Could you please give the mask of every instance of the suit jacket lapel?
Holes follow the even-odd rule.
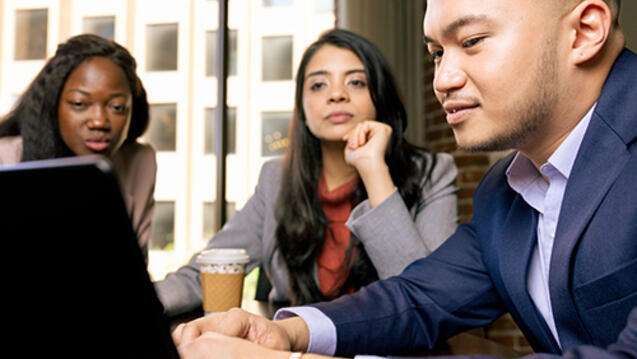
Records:
[[[637,62],[634,55],[624,53],[617,62],[605,86],[584,138],[569,178],[560,213],[551,260],[549,282],[553,312],[561,343],[564,350],[574,345],[581,344],[586,340],[590,343],[591,339],[579,317],[571,296],[573,250],[591,219],[608,191],[625,165],[629,157],[626,145],[627,141],[634,139],[636,127],[626,125],[625,111],[632,108],[632,114],[636,110],[632,104],[634,100],[634,80]],[[633,90],[627,90],[626,84]]]
[[[532,252],[537,242],[537,231],[538,213],[524,201],[521,196],[517,195],[512,203],[511,208],[503,227],[501,235],[501,251],[499,251],[499,258],[503,281],[515,307],[519,313],[520,327],[526,334],[531,334],[539,341],[541,346],[552,352],[559,352],[559,348],[543,318],[542,318],[528,293],[527,286],[527,276]],[[532,342],[534,338],[528,338]]]

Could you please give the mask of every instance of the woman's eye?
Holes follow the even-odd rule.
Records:
[[[126,105],[112,105],[111,107],[115,112],[119,113],[123,113],[127,112],[127,108]]]
[[[366,82],[362,80],[355,79],[350,81],[350,84],[356,87],[366,87]]]
[[[83,109],[85,107],[85,103],[80,101],[68,101],[69,105],[75,109]]]
[[[319,82],[315,82],[317,83],[313,83],[310,87],[310,90],[314,91],[322,88],[323,86],[324,88],[324,83]]]
[[[486,37],[474,37],[476,38],[472,38],[463,42],[462,45],[463,48],[470,48],[474,46],[484,39]]]

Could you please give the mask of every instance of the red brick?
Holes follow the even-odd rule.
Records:
[[[472,198],[474,193],[475,193],[475,188],[460,188],[457,194],[459,198]]]
[[[440,143],[435,145],[435,147],[429,147],[433,150],[440,152],[450,153],[455,151],[457,148],[455,141],[452,142],[442,143]]]
[[[465,167],[473,165],[485,166],[489,166],[490,162],[489,157],[485,154],[462,154],[454,156],[456,163],[458,167]]]
[[[469,223],[472,217],[473,216],[463,215],[459,215],[458,220],[458,221],[460,224],[465,223]]]
[[[435,140],[453,137],[453,133],[451,129],[452,128],[444,128],[436,130],[428,131],[427,132],[427,137],[426,135],[427,140]]]
[[[465,170],[460,172],[458,176],[459,181],[461,181],[465,183],[478,183],[486,173],[486,169],[484,170]]]

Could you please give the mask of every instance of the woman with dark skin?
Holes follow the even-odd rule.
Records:
[[[116,43],[94,35],[81,35],[70,38],[67,42],[60,44],[54,56],[49,60],[27,89],[13,109],[0,123],[0,165],[14,164],[18,162],[84,155],[103,155],[111,160],[121,183],[124,199],[141,247],[145,253],[150,234],[150,224],[154,203],[154,188],[156,171],[155,152],[149,145],[138,143],[137,138],[141,136],[148,126],[148,104],[144,87],[136,74],[136,61],[127,50]]]

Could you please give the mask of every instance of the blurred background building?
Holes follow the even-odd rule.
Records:
[[[216,61],[217,56],[218,0],[5,0],[0,2],[1,29],[0,68],[0,115],[7,112],[61,42],[79,33],[94,33],[116,41],[129,49],[138,62],[138,72],[147,90],[151,109],[150,127],[144,138],[157,149],[158,173],[155,197],[156,203],[150,247],[149,270],[154,279],[159,279],[182,264],[214,234],[217,218],[215,211],[216,159],[214,153],[217,89]],[[262,163],[273,156],[282,155],[287,144],[287,129],[293,106],[294,84],[293,75],[305,47],[335,23],[333,0],[230,0],[228,10],[229,39],[228,44],[227,120],[228,142],[226,200],[228,217],[242,207],[254,190]]]

